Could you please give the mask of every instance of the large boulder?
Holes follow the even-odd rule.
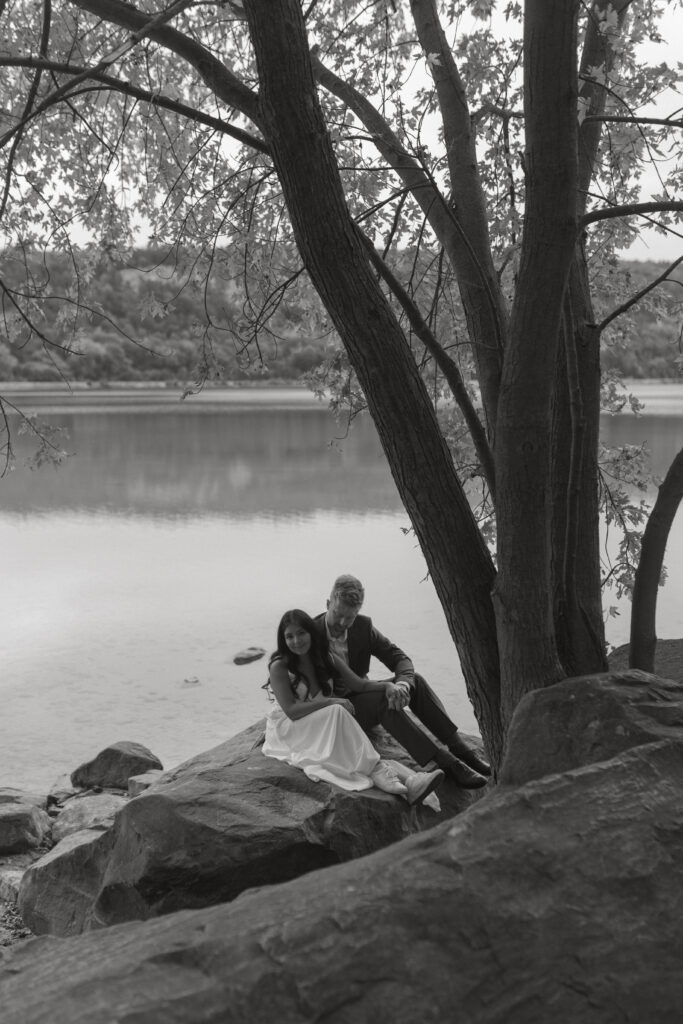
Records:
[[[98,894],[104,869],[111,850],[111,832],[97,829],[87,829],[68,835],[39,860],[30,865],[23,874],[19,883],[17,903],[23,920],[35,935],[49,933],[61,936],[77,934],[89,927],[93,904]]]
[[[75,842],[63,841],[27,872],[20,886],[20,907],[25,920],[36,934],[70,935],[82,930],[230,900],[249,887],[286,880],[315,869],[362,856],[420,829],[431,827],[468,807],[479,796],[449,783],[440,790],[442,809],[438,814],[427,808],[411,808],[402,800],[374,790],[351,794],[325,783],[314,783],[299,770],[262,755],[263,720],[224,743],[167,772],[139,796],[123,803],[104,842],[89,832],[78,833]],[[375,739],[384,756],[406,759],[405,753],[385,733]]]
[[[341,1024],[413,1024],[417,1021],[446,1021],[465,1024],[597,1024],[678,1022],[683,1004],[683,744],[672,739],[621,752],[615,758],[529,782],[520,788],[502,787],[454,820],[362,859],[244,894],[230,904],[125,925],[62,941],[38,939],[13,948],[0,971],[0,1000],[5,1024],[104,1024],[143,1021],[147,1024],[262,1024],[325,1021]]]
[[[288,880],[313,870],[362,856],[388,845],[421,828],[429,827],[469,806],[475,796],[453,785],[443,787],[441,814],[426,808],[410,808],[405,801],[374,789],[356,793],[309,779],[303,772],[262,754],[263,721],[232,739],[165,773],[162,778],[118,813],[113,828],[112,850],[92,914],[93,927],[231,900],[247,888]],[[385,755],[407,756],[386,735],[377,741]]]
[[[129,778],[152,769],[162,769],[162,764],[154,754],[141,744],[129,741],[119,741],[108,746],[93,759],[80,765],[71,775],[72,786],[88,789],[95,787],[127,790]]]
[[[629,748],[666,738],[683,739],[683,683],[664,679],[635,669],[566,679],[554,685],[527,694],[519,703],[509,730],[505,754],[499,777],[499,783],[517,785],[552,772],[563,771],[607,759]]]

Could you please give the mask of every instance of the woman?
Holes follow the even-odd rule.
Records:
[[[277,649],[270,659],[268,687],[278,703],[267,718],[263,753],[301,768],[311,779],[329,782],[348,790],[362,790],[375,786],[383,791],[402,796],[411,804],[421,803],[444,778],[443,771],[415,772],[397,762],[383,762],[354,717],[354,709],[350,701],[334,696],[332,679],[339,679],[352,691],[385,689],[385,683],[366,680],[357,676],[338,658],[330,652],[326,636],[319,632],[311,618],[303,611],[295,609],[282,616],[277,633]]]

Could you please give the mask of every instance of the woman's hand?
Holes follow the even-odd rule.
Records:
[[[351,715],[355,716],[355,709],[351,701],[345,698],[333,698],[334,702],[339,704],[347,710]]]

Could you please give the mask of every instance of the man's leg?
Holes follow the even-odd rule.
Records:
[[[389,709],[384,693],[380,691],[372,691],[368,693],[350,694],[349,698],[353,703],[357,722],[367,732],[378,725],[386,729],[419,765],[423,765],[434,759],[438,748],[417,723],[402,711]]]
[[[490,775],[490,767],[459,735],[457,727],[449,717],[440,699],[427,682],[421,675],[416,674],[413,687],[411,689],[410,709],[416,716],[434,735],[441,742],[445,744],[453,755],[482,775]]]
[[[453,777],[458,784],[466,788],[478,788],[486,784],[486,779],[448,751],[436,745],[416,721],[402,710],[398,711],[389,708],[384,694],[378,691],[368,693],[350,695],[356,714],[356,719],[364,730],[368,731],[380,723],[417,763],[423,766],[433,760]]]

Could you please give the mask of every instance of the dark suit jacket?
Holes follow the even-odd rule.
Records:
[[[396,677],[404,680],[412,685],[414,678],[414,667],[410,658],[397,646],[374,627],[370,617],[359,614],[348,631],[348,646],[349,666],[356,675],[364,678],[368,674],[371,658],[375,657],[387,667]],[[325,633],[325,612],[315,618],[315,622],[321,632]]]

